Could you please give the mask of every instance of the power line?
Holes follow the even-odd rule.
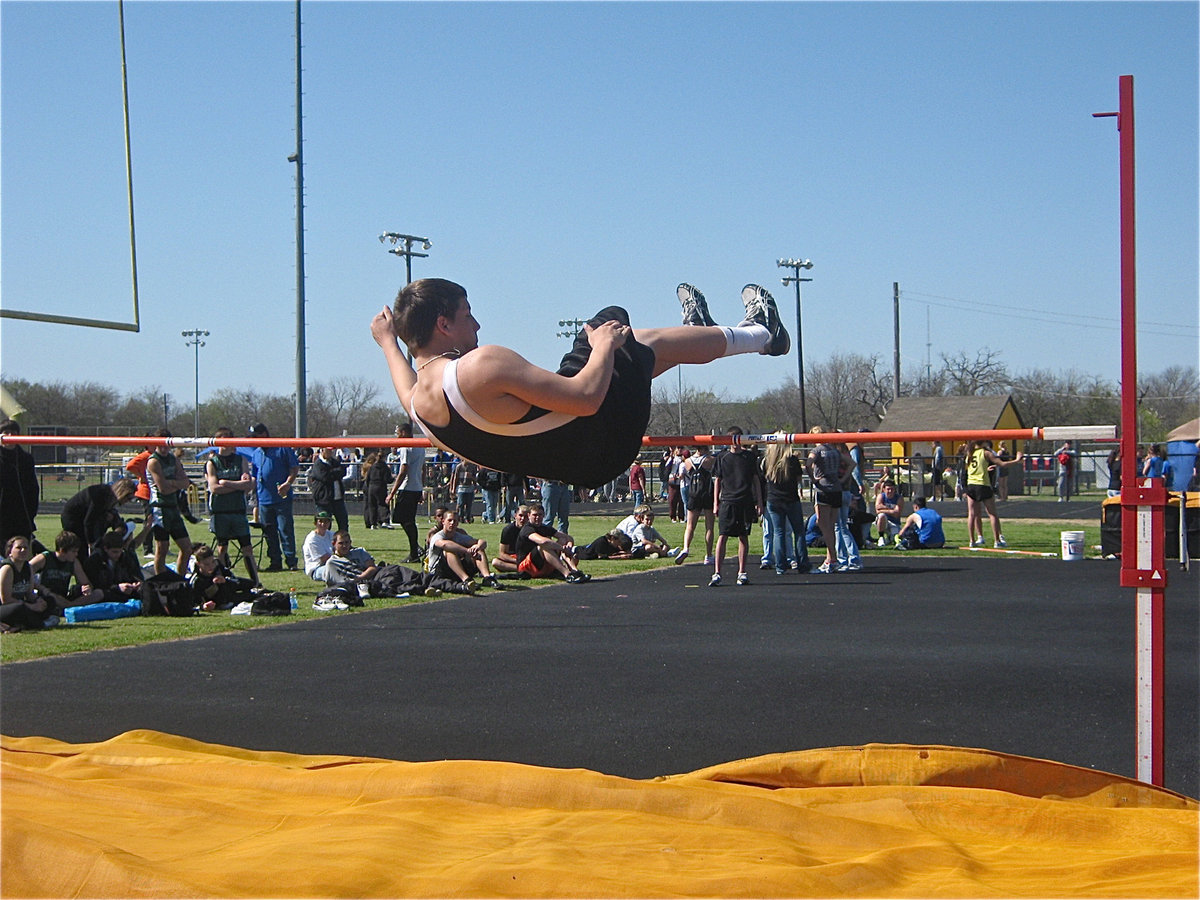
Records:
[[[900,297],[923,298],[915,301],[944,308],[965,308],[987,314],[1002,316],[1018,313],[1029,319],[1057,324],[1071,324],[1083,327],[1119,330],[1121,326],[1119,319],[1078,313],[1005,305],[1002,310],[997,309],[994,303],[970,300],[910,290],[903,290]],[[1182,330],[1200,333],[1200,326],[1183,323],[1169,323],[1146,321],[1138,321],[1138,333],[1179,337]],[[1155,329],[1170,329],[1162,332]]]

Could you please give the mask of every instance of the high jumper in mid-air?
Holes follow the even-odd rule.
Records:
[[[726,356],[753,352],[777,357],[790,351],[790,339],[769,291],[749,283],[741,291],[746,316],[736,327],[717,326],[710,316],[703,294],[687,283],[677,287],[685,324],[663,328],[633,329],[626,310],[616,305],[601,310],[584,325],[555,373],[539,367],[507,347],[478,343],[479,326],[463,287],[445,279],[429,278],[413,282],[400,291],[392,308],[383,308],[372,320],[371,333],[383,351],[397,396],[412,419],[435,445],[489,469],[538,476],[587,487],[603,486],[625,472],[640,449],[651,410],[651,380],[679,364],[704,364]],[[412,362],[405,358],[399,340],[410,350]]]

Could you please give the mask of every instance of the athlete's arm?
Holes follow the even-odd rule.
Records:
[[[373,319],[371,325],[372,336],[382,349],[396,393],[403,407],[407,410],[410,396],[416,383],[416,375],[401,349],[394,330],[392,311],[385,306]]]

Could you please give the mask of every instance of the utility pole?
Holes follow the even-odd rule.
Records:
[[[900,360],[900,308],[899,304],[900,294],[898,282],[894,282],[893,286],[894,290],[894,361],[893,384],[893,400],[899,398],[900,392],[901,365]]]
[[[295,99],[296,121],[296,151],[287,159],[296,164],[296,268],[297,276],[296,299],[296,381],[295,404],[295,438],[307,436],[306,411],[306,340],[304,274],[303,169],[302,94],[301,25],[301,13],[300,0],[295,1],[296,57],[296,94]]]

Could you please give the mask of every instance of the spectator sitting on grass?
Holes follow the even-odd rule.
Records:
[[[315,581],[326,581],[326,566],[333,553],[333,535],[328,531],[333,523],[332,514],[319,508],[314,517],[314,530],[307,535],[302,546],[302,555],[305,573]]]
[[[78,557],[82,542],[75,533],[63,530],[56,538],[54,551],[46,551],[32,558],[29,563],[31,571],[38,577],[38,592],[58,610],[71,606],[84,605],[102,600],[104,592],[93,592],[93,587]],[[75,587],[71,586],[72,578],[76,583]]]
[[[498,572],[518,573],[520,559],[516,555],[516,549],[521,530],[528,521],[528,506],[522,504],[518,507],[513,515],[513,521],[502,529],[499,541],[499,550],[497,556],[492,559],[491,564],[492,569]]]
[[[625,518],[618,524],[617,529],[631,539],[631,559],[673,557],[676,553],[653,526],[655,516],[651,507],[647,503],[634,508],[633,514]]]
[[[430,537],[428,551],[428,571],[435,575],[457,581],[465,588],[473,584],[472,580],[475,574],[482,574],[482,585],[495,589],[501,588],[496,576],[491,572],[486,553],[487,542],[482,539],[476,539],[458,528],[458,514],[456,510],[446,510],[442,517],[442,528]]]
[[[325,581],[327,585],[334,586],[367,581],[377,572],[379,567],[373,557],[362,547],[353,547],[350,532],[342,530],[335,533],[332,546],[332,553],[325,565]]]
[[[521,530],[518,540],[516,554],[519,560],[519,571],[527,573],[531,578],[551,578],[557,573],[569,583],[585,583],[590,580],[590,576],[580,571],[575,560],[575,550],[572,537],[543,523],[545,509],[539,502],[529,505],[528,522]]]
[[[891,535],[898,533],[901,523],[901,502],[897,485],[892,480],[885,480],[875,501],[876,527],[879,536],[877,546],[882,548],[891,542]]]
[[[200,598],[201,608],[206,611],[231,609],[244,600],[250,599],[251,583],[240,580],[224,565],[211,547],[205,544],[198,544],[193,547],[194,566],[188,577],[188,582]]]
[[[104,602],[122,602],[132,599],[140,599],[143,577],[143,571],[133,551],[127,544],[127,529],[121,528],[106,532],[101,538],[96,548],[82,565],[93,587],[93,593],[99,592]],[[139,545],[135,539],[133,546]]]
[[[942,523],[942,516],[934,510],[927,508],[926,501],[922,495],[912,499],[913,512],[906,520],[898,536],[897,550],[940,549],[946,544]]]

